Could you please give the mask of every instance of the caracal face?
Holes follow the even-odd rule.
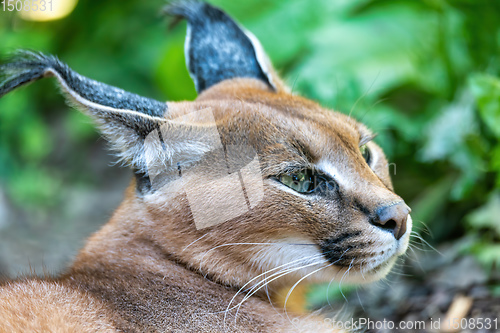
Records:
[[[170,239],[172,233],[178,233],[186,246],[176,254],[180,257],[195,258],[193,267],[215,275],[222,281],[231,281],[235,268],[240,272],[249,272],[248,277],[239,283],[250,281],[263,272],[287,273],[268,281],[268,286],[291,284],[304,277],[315,283],[334,280],[357,283],[370,282],[384,277],[396,261],[407,250],[412,223],[408,208],[401,198],[394,193],[389,173],[388,162],[380,147],[373,142],[374,135],[363,125],[343,114],[326,109],[311,101],[288,93],[271,91],[262,83],[251,79],[237,79],[220,83],[201,94],[195,103],[172,103],[170,117],[184,117],[195,114],[197,110],[210,110],[223,146],[221,154],[207,154],[179,177],[144,195],[144,203],[150,207],[156,221],[162,225],[156,235],[158,241]],[[250,209],[229,220],[197,228],[196,217],[190,196],[202,197],[209,202],[223,196],[229,211],[238,205],[238,195],[221,180],[227,167],[238,170],[249,161],[247,151],[254,151],[260,164],[263,194],[251,203]],[[207,203],[202,213],[209,219],[220,215],[220,209]],[[180,215],[193,223],[172,226],[171,220]],[[252,184],[246,184],[247,200],[252,201]],[[185,177],[191,170],[196,170],[193,177]],[[215,190],[207,190],[210,184],[216,184]]]
[[[175,260],[223,284],[241,287],[261,280],[262,274],[266,275],[266,286],[294,283],[301,280],[322,281],[368,282],[384,277],[398,258],[407,249],[412,225],[409,208],[393,190],[386,159],[381,149],[372,140],[374,136],[366,127],[348,116],[323,108],[314,102],[291,94],[273,70],[259,42],[222,11],[204,2],[186,1],[170,6],[169,13],[188,19],[187,37],[185,47],[188,70],[200,95],[194,102],[163,102],[140,96],[87,78],[75,72],[55,57],[33,52],[22,52],[0,67],[0,97],[17,87],[45,77],[55,76],[70,102],[92,118],[125,163],[133,169],[137,178],[120,211],[120,215],[104,228],[102,239],[96,235],[81,253],[80,258],[92,257],[93,253],[107,252],[112,263],[117,252],[108,250],[122,239],[146,239]],[[272,279],[267,274],[277,274]]]

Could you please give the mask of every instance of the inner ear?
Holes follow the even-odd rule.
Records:
[[[221,10],[206,3],[195,1],[183,1],[166,7],[166,13],[185,18],[188,22],[185,50],[187,66],[196,88],[199,93],[224,80],[235,78],[254,78],[265,82],[272,90],[276,90],[276,83],[273,77],[273,73],[269,60],[257,38],[250,33],[243,30],[237,23]]]

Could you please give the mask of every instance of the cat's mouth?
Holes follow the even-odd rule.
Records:
[[[379,251],[376,255],[370,254],[371,255],[354,254],[348,255],[347,249],[344,255],[339,257],[335,255],[333,255],[331,251],[323,251],[323,254],[329,262],[337,267],[342,268],[346,268],[363,272],[369,272],[374,271],[391,261],[399,256],[394,249],[390,249],[386,251]]]
[[[389,273],[399,257],[397,255],[393,255],[383,260],[378,261],[374,263],[368,263],[360,259],[355,265],[353,261],[352,265],[348,266],[343,265],[340,269],[340,274],[336,272],[336,276],[341,276],[340,280],[345,282],[352,283],[360,284],[369,283],[379,280],[383,278]]]
[[[373,240],[366,240],[362,232],[357,232],[345,233],[339,236],[327,239],[321,242],[319,246],[322,253],[329,263],[338,267],[369,274],[373,273],[376,274],[381,271],[392,265],[399,256],[404,255],[409,245],[409,241],[412,225],[412,220],[410,215],[408,215],[407,228],[403,236],[397,239],[390,234],[382,231],[372,236]]]
[[[328,261],[332,265],[340,269],[343,274],[344,281],[349,281],[355,283],[365,283],[375,281],[385,277],[390,271],[399,257],[405,253],[408,243],[408,239],[403,239],[383,248],[379,247],[377,250],[372,249],[373,244],[366,244],[362,248],[359,242],[357,245],[345,246],[335,245],[329,244],[320,246],[323,255]]]

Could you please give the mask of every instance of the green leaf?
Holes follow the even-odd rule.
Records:
[[[473,94],[474,94],[481,118],[488,127],[494,134],[498,138],[500,139],[500,81],[498,78],[484,74],[478,74],[471,77],[469,81],[469,85]]]
[[[500,265],[500,245],[496,244],[478,244],[474,251],[476,256],[480,263],[487,267],[491,267],[495,265]]]
[[[486,228],[491,230],[500,236],[500,191],[497,191],[491,194],[486,204],[475,210],[466,216],[466,220],[469,226],[475,229],[479,229]]]
[[[344,297],[354,291],[356,287],[352,285],[344,284],[343,283],[341,287],[336,281],[332,283],[324,283],[320,284],[312,285],[308,292],[306,296],[307,301],[311,309],[318,309],[323,307],[331,301],[343,300]]]
[[[419,198],[411,202],[413,221],[433,221],[438,212],[444,208],[448,199],[448,195],[454,183],[454,177],[448,177],[443,179],[429,187],[423,192]]]
[[[197,95],[193,82],[185,65],[183,38],[173,38],[164,52],[160,63],[156,70],[156,74],[154,78],[156,84],[159,88],[167,97],[168,101],[189,100],[193,100]]]
[[[500,188],[500,145],[498,145],[492,150],[491,155],[491,159],[490,166],[492,171],[496,172],[497,176],[496,183],[496,188]]]

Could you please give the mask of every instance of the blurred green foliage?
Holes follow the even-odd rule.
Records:
[[[425,223],[434,236],[430,241],[435,243],[466,238],[470,240],[464,251],[476,254],[486,266],[500,265],[500,63],[500,2],[487,0],[348,0],[338,1],[324,0],[252,1],[212,0],[214,4],[225,9],[258,37],[278,70],[295,92],[316,100],[333,109],[351,114],[380,134],[376,140],[385,150],[393,165],[391,169],[396,189],[411,205],[416,229],[422,229],[421,221]],[[16,14],[0,13],[0,51],[3,55],[17,48],[29,48],[55,54],[81,74],[147,96],[162,100],[194,99],[196,94],[184,64],[183,46],[185,27],[184,22],[167,33],[167,21],[158,14],[163,1],[140,2],[129,0],[115,1],[109,0],[100,2],[80,1],[72,15],[61,20],[44,23],[22,21]],[[96,140],[97,134],[83,115],[69,111],[51,84],[36,84],[28,88],[17,91],[0,100],[0,178],[10,199],[22,207],[56,204],[63,172],[78,181],[85,170],[63,169],[65,159],[83,159],[81,148]],[[70,155],[60,156],[59,152],[64,150]]]

